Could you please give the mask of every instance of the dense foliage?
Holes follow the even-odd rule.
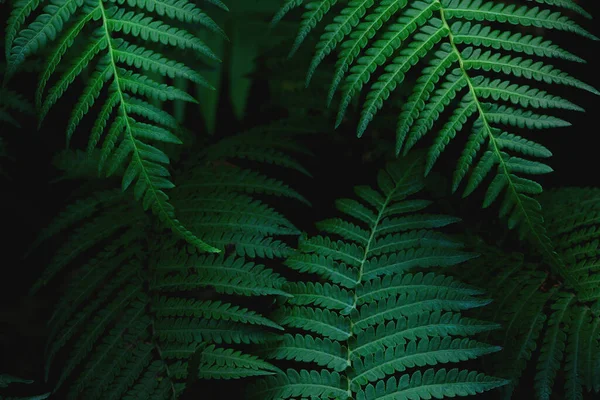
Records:
[[[179,399],[194,398],[410,400],[467,396],[484,398],[589,399],[600,397],[600,185],[583,176],[571,150],[587,161],[596,152],[582,126],[584,108],[594,110],[594,74],[586,74],[585,58],[596,52],[592,7],[576,0],[41,0],[15,0],[1,5],[4,29],[0,97],[0,179],[6,191],[2,205],[17,221],[4,231],[14,233],[2,252],[19,259],[5,264],[3,301],[0,338],[0,399]],[[551,164],[549,157],[564,150],[562,162]],[[462,199],[452,194],[463,186]]]

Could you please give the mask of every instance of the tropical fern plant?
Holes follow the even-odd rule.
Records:
[[[183,182],[174,190],[173,200],[190,226],[210,238],[222,252],[218,255],[206,253],[161,231],[145,213],[118,190],[101,191],[73,203],[41,235],[40,240],[59,237],[68,231],[67,240],[59,249],[37,285],[41,285],[60,274],[66,275],[65,287],[50,319],[46,356],[46,377],[55,382],[54,392],[64,394],[67,399],[170,399],[179,397],[190,383],[197,379],[229,379],[274,373],[276,368],[249,352],[249,345],[264,342],[282,328],[253,308],[254,302],[241,301],[242,297],[289,296],[282,288],[285,279],[260,261],[271,264],[291,251],[283,238],[300,233],[287,219],[269,206],[263,199],[274,195],[307,201],[283,182],[242,166],[247,160],[303,170],[290,154],[306,150],[297,143],[297,133],[280,131],[275,144],[262,139],[274,134],[251,132],[227,140],[227,147],[219,143],[205,148],[205,154],[193,163],[194,167],[182,176]]]
[[[7,65],[5,80],[13,76],[23,62],[33,54],[54,45],[45,63],[35,97],[41,123],[51,109],[85,71],[92,71],[74,105],[66,129],[67,144],[83,120],[97,103],[99,109],[89,135],[88,151],[102,144],[98,171],[111,176],[122,166],[126,166],[122,181],[123,191],[132,186],[135,198],[141,201],[144,209],[150,209],[170,228],[191,243],[206,251],[218,251],[196,237],[177,220],[165,190],[173,187],[167,168],[169,158],[157,143],[182,143],[177,136],[178,127],[168,113],[152,104],[153,100],[181,100],[195,102],[193,97],[169,84],[157,81],[155,77],[182,78],[212,88],[199,73],[170,57],[171,50],[191,51],[202,57],[218,61],[217,57],[200,39],[188,32],[185,25],[201,26],[217,34],[225,35],[212,19],[192,2],[186,0],[150,1],[92,0],[52,0],[46,3],[35,0],[16,0],[5,33]],[[224,8],[219,0],[210,2]]]
[[[511,384],[504,388],[504,398],[522,398],[514,392],[520,381],[523,387],[534,387],[536,399],[550,399],[558,392],[567,399],[584,399],[584,393],[595,393],[596,397],[600,391],[600,288],[598,284],[600,273],[598,267],[599,254],[598,215],[600,208],[600,189],[565,188],[545,193],[541,199],[549,232],[559,254],[580,283],[581,291],[574,291],[550,273],[549,269],[543,264],[532,262],[528,255],[504,253],[497,249],[480,247],[483,254],[482,258],[471,262],[471,266],[460,271],[460,277],[485,289],[496,300],[492,305],[481,312],[481,318],[487,318],[502,325],[502,329],[491,334],[495,342],[503,347],[504,351],[494,356],[490,365],[494,372],[511,380]],[[523,382],[525,372],[530,362],[536,366],[533,381]],[[557,387],[559,383],[565,388],[561,391]]]
[[[539,201],[533,196],[542,192],[540,184],[527,176],[548,173],[553,169],[537,159],[550,157],[551,152],[543,146],[519,135],[521,130],[563,127],[570,124],[559,118],[541,113],[535,110],[554,109],[581,111],[581,107],[546,90],[559,84],[599,94],[597,90],[554,66],[553,60],[584,62],[580,58],[541,36],[534,28],[564,32],[595,40],[595,36],[560,12],[566,10],[590,18],[589,14],[573,1],[540,0],[514,3],[483,0],[352,0],[338,4],[337,0],[287,0],[273,21],[277,22],[293,8],[304,6],[299,30],[291,51],[292,55],[326,15],[331,15],[318,42],[307,75],[307,84],[326,56],[333,52],[337,60],[328,98],[330,104],[339,87],[342,93],[336,125],[341,123],[351,103],[368,84],[358,125],[358,136],[362,135],[376,114],[409,73],[419,68],[411,95],[403,104],[397,120],[396,153],[406,153],[429,132],[435,132],[433,143],[429,148],[425,173],[429,172],[451,141],[463,130],[468,137],[454,172],[452,188],[455,192],[466,179],[465,197],[481,186],[487,176],[494,173],[485,194],[484,207],[488,207],[504,192],[499,214],[508,218],[508,226],[518,229],[520,235],[531,240],[546,256],[573,287],[577,282],[555,256],[545,231]]]
[[[427,268],[453,266],[473,257],[462,250],[460,244],[435,229],[457,222],[455,217],[422,213],[430,202],[411,197],[423,188],[422,170],[423,160],[412,157],[402,163],[391,163],[377,175],[378,189],[360,185],[354,190],[360,200],[342,199],[335,204],[346,217],[325,220],[316,226],[327,235],[302,238],[298,252],[287,259],[286,265],[302,274],[296,281],[287,283],[283,288],[292,295],[278,311],[274,320],[288,330],[281,341],[261,348],[261,352],[271,359],[296,361],[286,372],[262,380],[251,390],[255,399],[303,398],[368,399],[424,399],[472,395],[503,386],[507,381],[465,369],[438,367],[438,365],[469,360],[498,351],[498,347],[475,341],[473,335],[494,329],[497,325],[464,317],[460,312],[487,305],[490,301],[480,297],[481,291],[443,275],[422,270]]]

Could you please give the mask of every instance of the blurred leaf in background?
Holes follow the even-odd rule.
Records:
[[[206,78],[217,89],[209,93],[201,87],[197,87],[195,91],[202,91],[203,100],[199,105],[206,128],[210,134],[214,134],[216,127],[217,115],[220,107],[230,108],[235,118],[239,120],[243,118],[251,85],[251,75],[256,67],[255,59],[259,56],[262,47],[273,39],[266,27],[272,17],[282,4],[280,0],[229,0],[227,4],[229,12],[215,12],[211,14],[216,23],[223,28],[228,39],[203,31],[195,32],[217,55],[224,62],[219,65],[203,73]],[[180,121],[184,114],[183,104],[177,104],[175,114]],[[187,107],[195,107],[188,104]]]

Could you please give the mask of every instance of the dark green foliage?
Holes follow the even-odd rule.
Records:
[[[513,381],[505,390],[504,398],[510,398],[519,383],[525,387],[535,387],[536,399],[550,399],[553,393],[561,393],[567,399],[582,399],[584,392],[600,393],[600,307],[600,290],[598,284],[599,239],[597,214],[600,209],[600,189],[588,189],[566,188],[545,193],[542,199],[549,233],[561,258],[576,277],[582,290],[575,292],[556,279],[545,265],[528,262],[529,256],[505,254],[495,249],[482,247],[483,257],[461,272],[462,278],[485,289],[496,301],[481,313],[481,317],[500,323],[503,329],[492,334],[494,341],[506,349],[496,356],[492,365],[494,372]],[[533,382],[519,382],[530,361],[534,364],[536,372]],[[557,388],[558,380],[565,387],[561,390]],[[564,210],[576,210],[568,214]]]
[[[0,374],[0,394],[20,397],[74,399],[170,399],[206,396],[206,389],[218,388],[214,398],[299,399],[427,399],[474,395],[482,398],[595,399],[600,395],[600,297],[599,242],[600,188],[558,189],[546,192],[534,176],[553,171],[546,161],[553,153],[529,134],[531,130],[569,127],[568,118],[584,108],[570,100],[570,90],[599,94],[592,86],[562,71],[571,63],[584,64],[573,40],[598,40],[581,26],[592,16],[573,0],[231,0],[227,6],[220,0],[14,0],[7,10],[4,33],[6,65],[0,62],[4,83],[0,90],[0,166],[10,166],[10,180],[3,180],[5,213],[17,216],[18,224],[4,226],[11,235],[40,215],[28,208],[52,209],[51,199],[39,193],[74,188],[67,207],[39,232],[28,253],[44,261],[5,267],[6,287],[32,284],[30,301],[48,313],[47,330],[24,325],[43,314],[14,307],[23,297],[3,292],[0,327],[19,325],[10,335],[31,334],[46,341],[45,353],[39,359],[6,361],[2,369],[35,379],[39,386],[5,384],[33,382]],[[458,206],[445,190],[481,195],[484,209],[495,203],[515,238],[466,200]],[[355,187],[355,197],[334,202],[341,216],[312,223],[330,211],[323,207],[373,170],[402,154],[403,159],[389,162],[369,185]],[[371,141],[354,142],[323,127],[339,88],[336,127],[358,126],[359,138],[368,130]],[[37,159],[47,155],[63,173],[44,189],[45,174]],[[45,149],[57,132],[84,149]],[[292,14],[300,16],[300,26],[290,53],[306,63],[283,61],[290,46],[287,30],[298,30]],[[592,132],[573,141],[581,155]],[[431,172],[442,165],[454,173],[450,180]],[[312,175],[327,186],[326,190],[301,180]],[[269,31],[267,14],[279,8],[271,22],[280,24]],[[321,157],[305,168],[312,149]],[[0,329],[0,345],[14,341]],[[30,345],[24,335],[14,355]],[[321,37],[312,36],[319,23],[325,26]],[[311,150],[298,143],[310,135]],[[33,343],[26,354],[43,354]],[[479,240],[480,236],[498,244],[492,248]],[[322,67],[332,59],[333,76]],[[425,152],[411,150],[429,140]],[[447,215],[429,212],[439,205]],[[31,372],[17,371],[29,361]]]
[[[421,399],[462,396],[484,392],[504,385],[506,381],[473,371],[437,365],[473,359],[501,349],[473,339],[474,334],[495,329],[496,325],[463,317],[460,312],[488,304],[490,300],[479,298],[481,292],[445,276],[419,270],[456,265],[474,256],[459,249],[461,245],[436,230],[457,220],[441,215],[423,213],[429,202],[412,198],[423,188],[422,170],[423,160],[412,157],[389,165],[379,173],[377,190],[367,186],[355,187],[355,193],[360,200],[341,199],[335,205],[346,216],[321,222],[317,226],[325,235],[302,239],[297,253],[285,262],[290,268],[302,272],[305,280],[286,284],[285,289],[292,295],[278,311],[274,320],[289,330],[281,341],[262,348],[261,353],[273,359],[298,361],[298,366],[259,382],[252,391],[253,399],[277,399],[301,397],[375,399],[380,398]]]
[[[300,233],[289,221],[257,196],[264,194],[282,195],[302,199],[293,189],[256,171],[236,165],[242,158],[304,170],[289,154],[295,151],[305,151],[296,141],[296,134],[280,131],[279,145],[255,140],[258,133],[270,135],[267,129],[236,136],[206,148],[180,177],[183,183],[173,190],[173,200],[191,228],[207,237],[223,252],[219,255],[200,253],[196,248],[167,235],[123,193],[117,190],[99,192],[73,203],[41,235],[40,240],[51,238],[64,231],[69,232],[69,240],[59,247],[52,262],[46,269],[38,285],[45,284],[68,268],[66,286],[51,318],[48,344],[46,350],[46,374],[57,382],[54,389],[66,394],[66,398],[101,399],[173,398],[179,396],[194,379],[237,379],[243,377],[272,374],[278,369],[248,352],[250,344],[262,344],[284,328],[254,310],[235,304],[243,296],[289,296],[282,287],[286,280],[260,261],[273,261],[290,253],[284,238]],[[227,177],[245,176],[244,182]]]
[[[79,76],[89,68],[91,73],[71,112],[66,130],[67,144],[83,119],[97,107],[98,112],[89,136],[88,152],[100,146],[99,173],[110,177],[123,167],[122,190],[132,187],[135,198],[141,201],[144,209],[151,209],[163,223],[186,240],[206,251],[219,251],[198,238],[178,221],[165,190],[173,187],[167,167],[169,160],[167,155],[156,143],[183,143],[177,136],[178,126],[172,116],[153,105],[152,101],[178,100],[196,102],[192,96],[174,86],[157,81],[156,77],[173,78],[178,77],[212,88],[204,78],[194,70],[162,53],[160,45],[193,52],[212,60],[218,60],[212,51],[197,37],[186,30],[185,23],[193,23],[220,35],[225,34],[195,3],[184,0],[155,1],[51,0],[47,5],[37,0],[16,0],[7,24],[5,40],[7,62],[6,79],[11,78],[28,57],[50,46],[54,47],[44,64],[35,98],[40,124],[54,105],[61,99]]]
[[[499,216],[507,218],[509,227],[517,229],[520,236],[533,242],[573,287],[578,282],[553,255],[551,243],[546,234],[540,205],[534,196],[543,192],[540,184],[528,176],[549,173],[553,169],[536,159],[551,157],[551,152],[543,146],[519,135],[519,128],[540,129],[570,126],[568,122],[536,111],[553,108],[581,111],[581,107],[550,93],[554,85],[565,85],[599,94],[597,90],[555,67],[557,59],[578,62],[582,59],[539,35],[532,27],[597,40],[595,36],[561,13],[565,9],[589,18],[588,13],[571,0],[506,3],[486,0],[353,0],[341,2],[334,0],[287,0],[273,22],[277,21],[294,8],[304,6],[299,30],[291,51],[292,55],[319,23],[331,15],[318,41],[306,78],[307,85],[317,68],[329,54],[335,54],[336,62],[328,98],[329,105],[339,88],[342,92],[336,125],[340,125],[352,101],[370,84],[362,103],[357,135],[361,137],[375,116],[413,69],[420,71],[414,81],[408,83],[414,89],[398,114],[396,134],[396,153],[406,153],[428,133],[435,132],[436,137],[428,152],[425,173],[429,172],[450,143],[460,131],[469,136],[454,172],[452,188],[455,192],[465,180],[464,197],[480,187],[488,175],[493,175],[482,205],[487,208],[504,193]]]

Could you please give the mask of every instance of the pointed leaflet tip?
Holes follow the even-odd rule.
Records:
[[[403,145],[402,156],[405,157],[406,157],[410,151],[412,147],[412,144],[411,146],[405,145],[404,147]]]
[[[269,29],[271,29],[278,23],[282,20],[289,11],[295,8],[300,6],[305,1],[303,0],[287,0],[286,4],[284,4],[274,16],[269,25]]]
[[[435,163],[435,160],[433,160],[432,162],[431,157],[428,157],[426,163],[424,171],[424,177],[427,177],[431,171]]]
[[[314,58],[309,67],[305,80],[305,88],[309,88],[308,87],[311,81],[315,71],[319,64],[319,62],[314,62],[316,61]],[[328,102],[328,106],[330,102],[330,100],[329,99]]]
[[[341,125],[343,117],[338,115],[338,116],[335,123],[334,128],[335,129],[336,129]]]
[[[359,122],[357,129],[357,138],[361,138],[365,132],[369,123],[372,118],[370,118],[363,116]]]
[[[225,4],[220,0],[205,0],[205,1],[214,5],[220,8],[225,11],[229,12],[230,11],[226,4]]]
[[[452,185],[451,192],[453,194],[455,194],[458,189],[458,188],[460,185],[460,181],[454,181]],[[465,197],[464,195],[463,198]]]
[[[300,47],[304,40],[307,34],[302,31],[300,31],[287,57],[289,59],[291,59],[296,53]]]
[[[395,155],[398,157],[403,149],[406,137],[406,133],[399,130],[397,130],[396,141]]]
[[[599,95],[600,97],[600,91],[599,91],[592,86],[590,85],[586,85],[586,87],[584,87],[584,89],[596,95]]]

